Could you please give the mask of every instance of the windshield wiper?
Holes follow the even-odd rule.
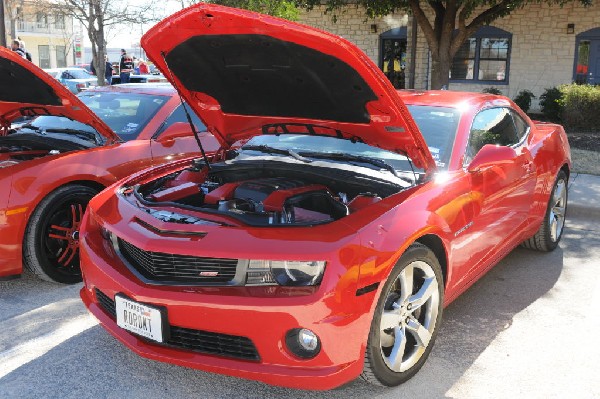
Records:
[[[25,124],[17,128],[20,129],[26,128],[37,132],[42,130],[42,128],[35,126],[31,124]]]
[[[334,152],[326,153],[328,152],[303,152],[299,155],[313,158],[332,159],[334,160],[351,161],[370,164],[380,168],[388,171],[396,177],[400,177],[397,173],[394,167],[381,159],[357,155]]]
[[[64,128],[49,128],[45,129],[46,134],[47,133],[62,133],[73,134],[78,135],[85,138],[91,139],[95,142],[93,143],[99,144],[98,138],[96,134],[95,133],[84,130]]]
[[[281,149],[264,145],[247,145],[240,148],[243,150],[249,150],[262,152],[266,153],[275,154],[288,155],[298,160],[307,163],[313,162],[311,160],[290,149]]]

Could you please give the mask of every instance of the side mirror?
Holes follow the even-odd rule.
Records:
[[[515,162],[514,161],[517,156],[516,151],[511,147],[488,144],[482,147],[468,166],[467,170],[470,172],[477,172],[483,169],[502,164]]]
[[[176,122],[171,125],[165,130],[161,133],[157,139],[157,141],[163,143],[168,141],[172,141],[178,138],[188,137],[192,137],[193,133],[189,124],[185,122]]]

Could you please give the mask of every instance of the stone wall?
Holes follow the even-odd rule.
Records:
[[[492,25],[512,33],[512,43],[510,60],[509,85],[494,85],[506,95],[513,99],[519,91],[525,89],[532,91],[538,98],[533,101],[532,107],[533,111],[539,108],[538,99],[546,88],[572,82],[573,76],[574,60],[577,34],[600,26],[600,4],[589,8],[585,8],[577,2],[573,2],[564,7],[533,4],[516,11],[509,16],[493,22]],[[450,83],[450,89],[465,91],[479,91],[491,85],[479,84]],[[575,24],[575,34],[567,34],[567,26],[570,22]],[[421,46],[419,53],[421,59],[427,58],[427,51]],[[422,34],[419,38],[421,44],[425,43]],[[416,69],[421,72],[420,68]]]
[[[343,37],[356,45],[360,48],[378,65],[379,50],[380,46],[379,39],[379,35],[384,32],[391,29],[407,26],[408,19],[408,15],[404,14],[392,14],[382,18],[366,19],[363,9],[354,5],[350,5],[337,14],[337,22],[333,22],[331,13],[325,14],[325,6],[317,6],[311,11],[302,13],[298,22],[306,24],[335,34]],[[373,33],[371,30],[371,24],[377,25],[377,32]]]
[[[528,89],[538,97],[546,88],[572,82],[575,50],[576,35],[587,30],[600,27],[600,4],[585,9],[579,2],[572,2],[563,7],[533,4],[521,9],[502,19],[495,21],[492,25],[512,33],[509,79],[509,85],[494,85],[505,94],[513,99],[520,90]],[[363,9],[350,5],[338,14],[337,23],[332,22],[332,14],[325,14],[325,7],[315,7],[312,11],[301,14],[300,22],[340,35],[359,46],[375,63],[379,63],[379,54],[380,48],[379,35],[390,29],[407,26],[408,30],[408,62],[410,63],[411,27],[408,15],[401,13],[394,14],[386,17],[366,20]],[[429,89],[429,74],[430,62],[427,43],[420,29],[418,29],[415,83],[415,89]],[[491,84],[450,83],[450,89],[464,91],[480,91]],[[575,34],[567,34],[567,26],[570,22],[575,24]],[[377,24],[377,33],[371,33],[371,24]],[[536,98],[531,106],[534,111],[539,105]],[[405,70],[410,72],[410,65]]]

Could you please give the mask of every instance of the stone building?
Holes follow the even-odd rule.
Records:
[[[454,61],[451,70],[449,90],[478,91],[491,86],[498,88],[505,95],[514,98],[519,91],[526,89],[531,91],[538,97],[547,88],[561,84],[574,82],[600,84],[600,3],[587,8],[576,1],[562,7],[539,4],[529,5],[493,22],[491,26],[484,26],[464,44]],[[413,37],[413,19],[402,12],[381,18],[365,19],[364,10],[350,4],[338,14],[337,23],[332,22],[331,14],[324,14],[324,7],[316,7],[311,11],[302,14],[300,22],[326,30],[342,36],[358,45],[390,78],[397,88],[426,89],[430,87],[430,66],[431,60],[425,38],[419,27]],[[533,110],[538,104],[534,99]]]

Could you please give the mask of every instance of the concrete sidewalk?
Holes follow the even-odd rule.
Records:
[[[596,223],[592,223],[596,220],[600,222],[600,176],[573,173],[570,178],[569,187],[569,193],[567,215],[567,222],[571,220],[576,220],[580,222],[592,224],[591,228],[600,224]],[[596,227],[591,230],[600,231],[600,228]]]

